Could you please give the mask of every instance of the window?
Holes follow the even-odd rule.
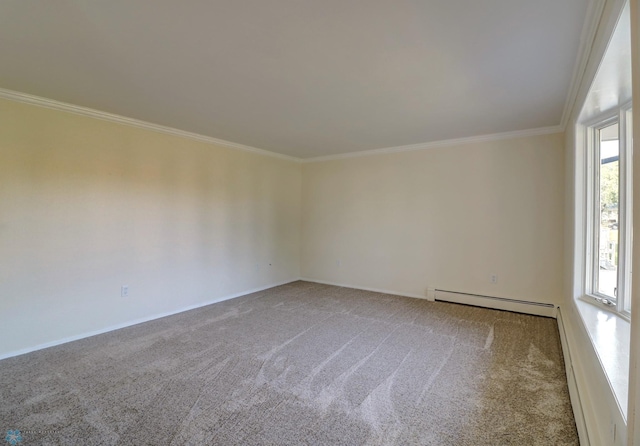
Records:
[[[630,106],[625,106],[612,115],[603,118],[593,125],[587,127],[588,157],[587,198],[588,224],[586,287],[587,295],[596,302],[620,313],[628,316],[631,304],[630,286],[631,276],[631,179],[631,130],[632,126]]]

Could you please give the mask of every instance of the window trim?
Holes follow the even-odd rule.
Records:
[[[585,167],[585,209],[584,246],[585,252],[583,273],[584,277],[584,289],[583,300],[610,312],[613,312],[628,320],[630,319],[630,307],[631,259],[632,249],[631,242],[632,221],[632,161],[631,157],[632,143],[632,122],[631,118],[632,104],[630,101],[591,120],[584,123],[584,139],[586,152]],[[599,142],[598,131],[617,123],[619,127],[619,198],[618,221],[618,261],[617,296],[612,300],[610,296],[597,292],[597,280],[596,273],[599,267],[599,211],[599,193],[596,189],[599,185],[599,167],[596,171],[596,163],[599,158]],[[606,305],[605,301],[613,302],[613,305]]]

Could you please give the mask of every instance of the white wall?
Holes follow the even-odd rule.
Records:
[[[387,290],[409,295],[425,296],[428,287],[553,303],[561,297],[563,282],[564,158],[562,133],[409,152],[377,155],[304,164],[302,179],[302,238],[301,273],[304,278],[359,287]],[[498,284],[490,284],[490,274],[498,274]]]
[[[617,445],[632,444],[633,430],[628,430],[621,405],[613,392],[611,378],[606,375],[601,361],[590,337],[585,320],[586,315],[579,310],[575,300],[584,293],[583,275],[585,252],[584,235],[581,230],[585,213],[586,199],[583,195],[585,178],[584,127],[577,124],[589,95],[589,91],[602,61],[626,0],[598,0],[601,9],[594,26],[592,40],[587,46],[590,52],[583,68],[583,74],[577,85],[577,98],[570,112],[566,131],[565,152],[566,177],[565,252],[565,265],[566,273],[563,299],[561,305],[563,318],[567,331],[567,339],[589,439],[591,445]],[[620,102],[627,100],[615,89],[620,87],[621,74],[607,87]],[[620,339],[612,345],[610,357],[625,343]],[[608,73],[616,73],[615,67],[608,67]],[[636,202],[640,196],[635,195],[634,206],[637,210]],[[595,111],[587,110],[587,114],[595,114]],[[624,401],[628,395],[620,395]],[[576,399],[578,395],[572,395],[572,399]],[[638,183],[634,177],[635,188]]]
[[[0,315],[0,357],[45,344],[210,302],[246,291],[296,279],[299,275],[301,167],[299,163],[242,151],[35,106],[0,100]],[[120,297],[121,284],[130,286],[129,298]]]

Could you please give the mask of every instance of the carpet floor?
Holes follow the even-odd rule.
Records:
[[[86,339],[0,361],[0,430],[21,430],[22,445],[40,444],[125,445],[578,445],[578,440],[569,398],[557,326],[553,319],[409,298],[305,282],[293,283]]]

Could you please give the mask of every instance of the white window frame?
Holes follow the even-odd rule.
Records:
[[[585,250],[586,254],[585,271],[585,297],[587,301],[605,309],[615,312],[627,319],[630,318],[631,287],[632,221],[632,134],[631,103],[629,102],[608,113],[602,114],[585,124],[586,160],[586,187]],[[599,268],[599,227],[600,223],[599,170],[600,159],[598,131],[616,123],[619,124],[619,184],[618,261],[617,297],[613,298],[597,292],[597,272]]]

